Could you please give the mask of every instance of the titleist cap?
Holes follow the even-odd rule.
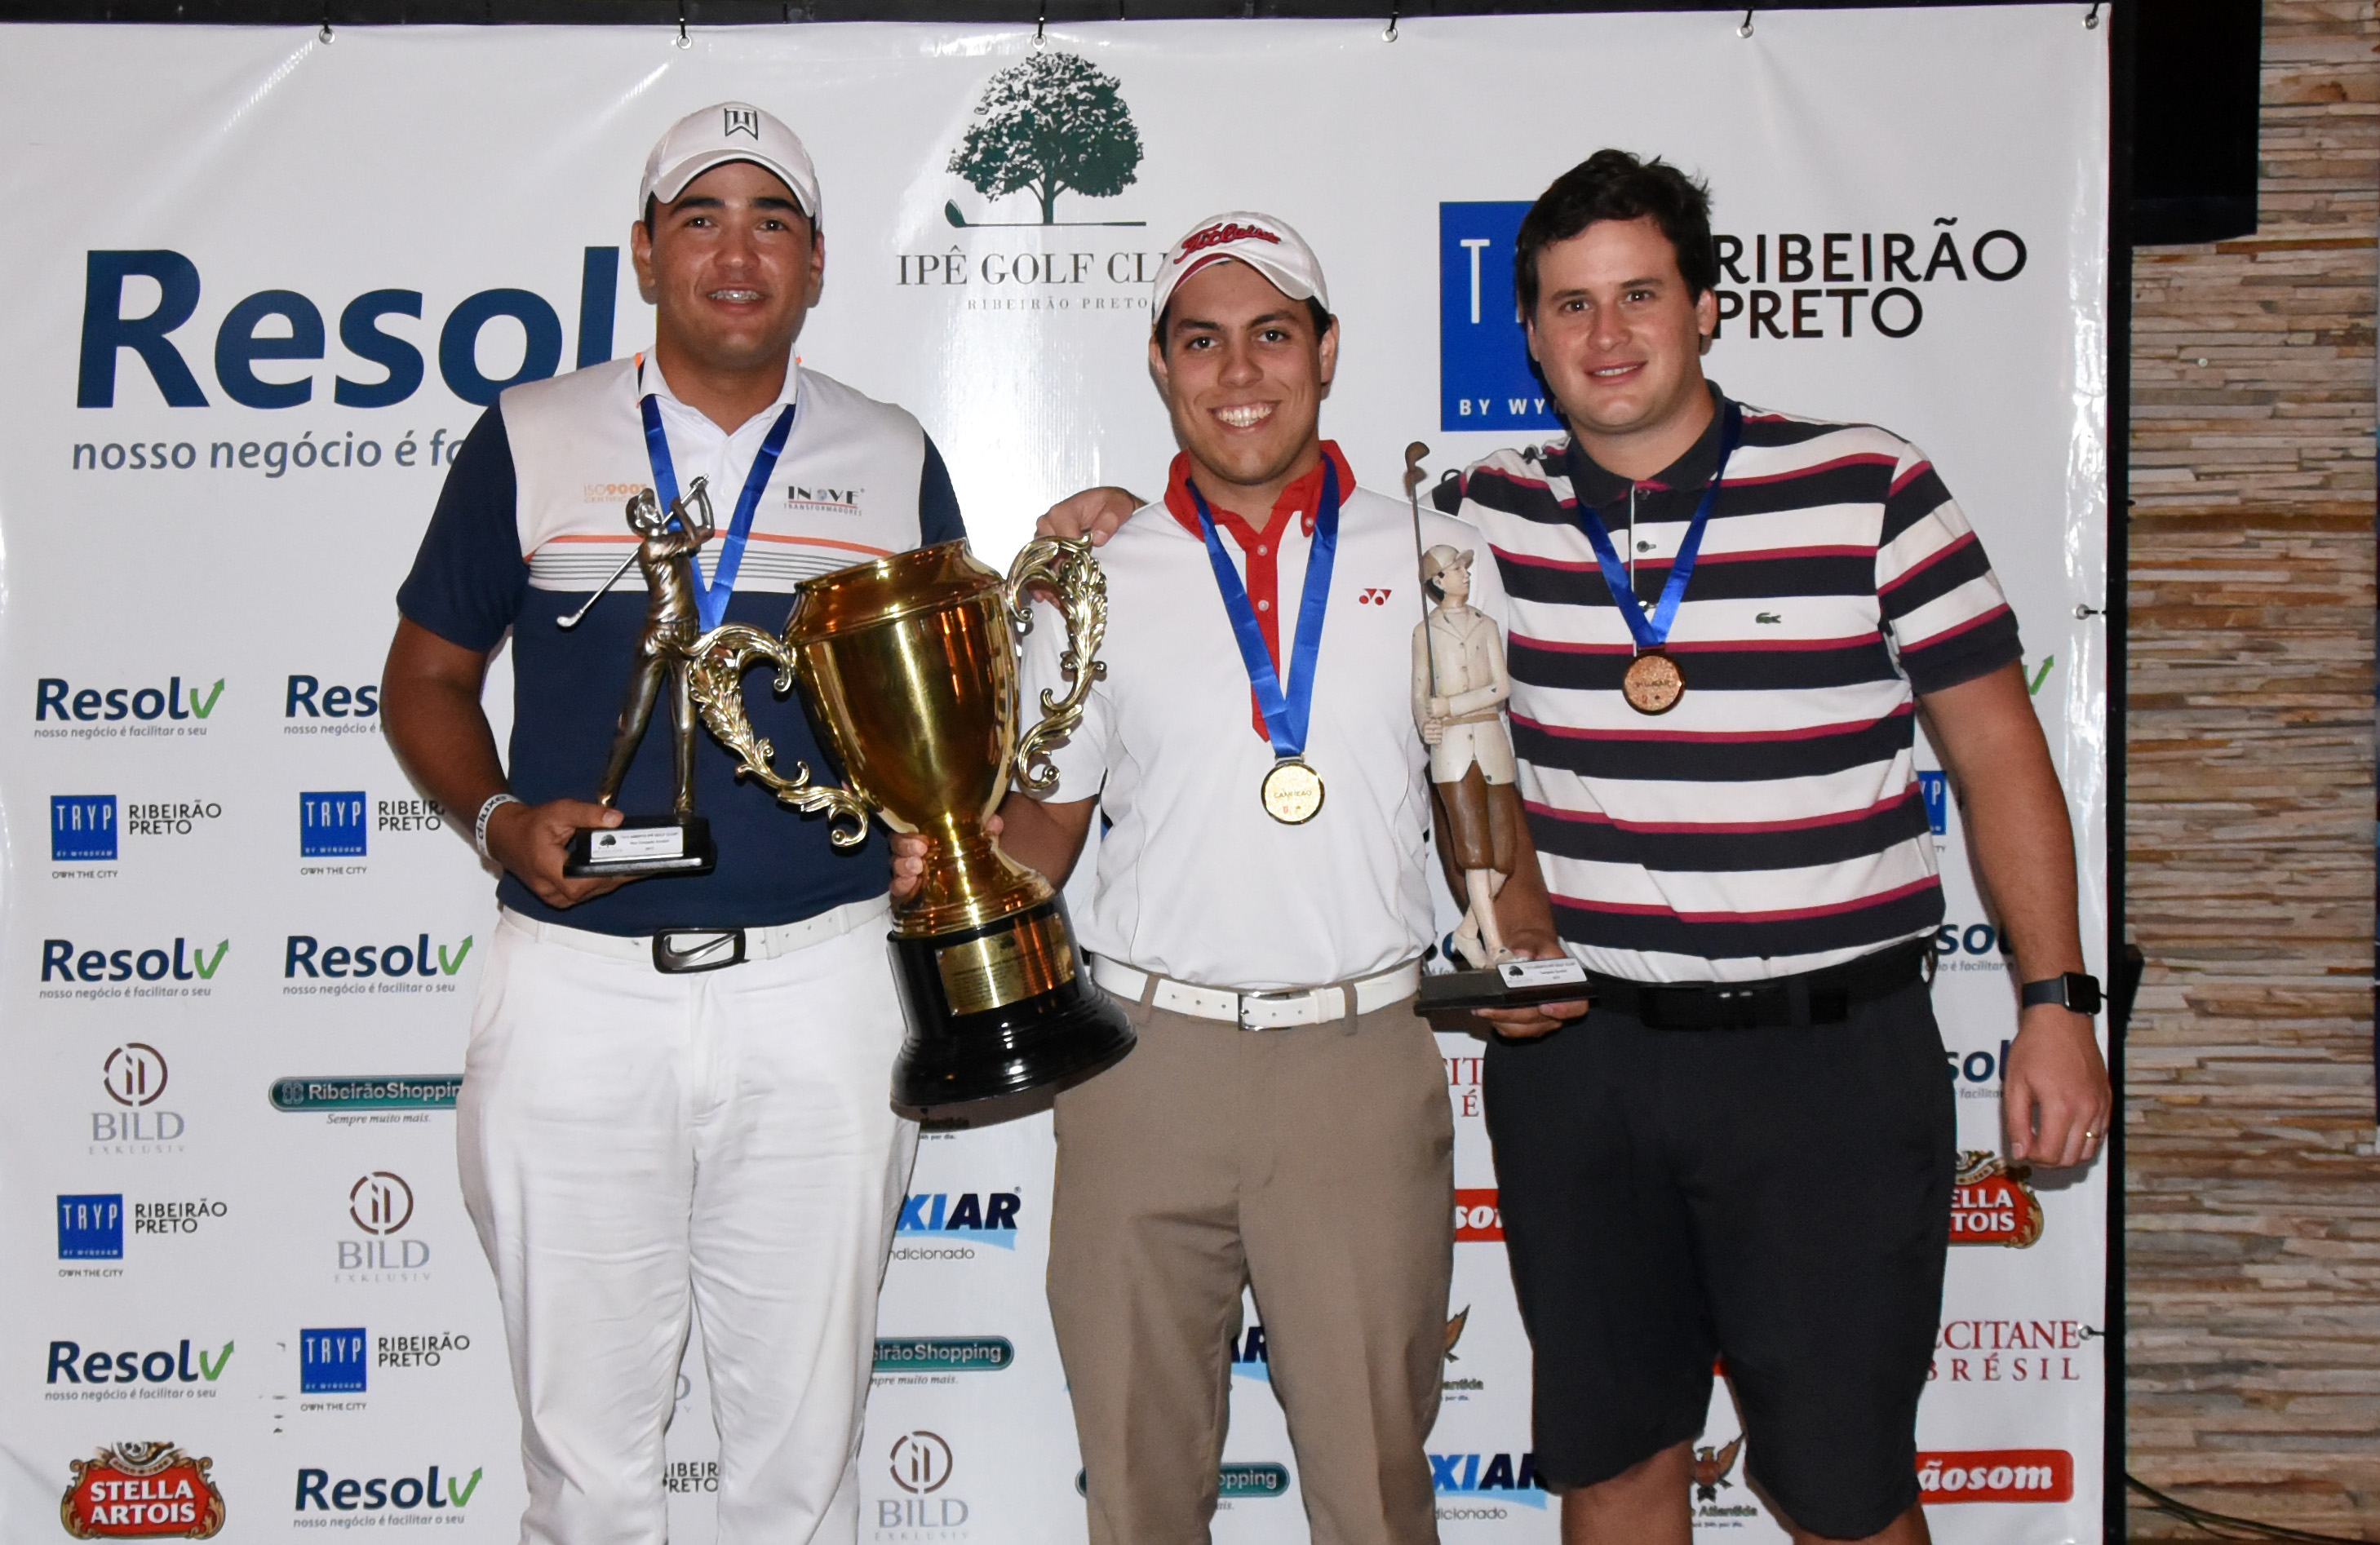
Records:
[[[648,157],[638,198],[640,215],[650,199],[667,204],[680,197],[688,184],[709,169],[734,162],[749,162],[772,173],[788,186],[806,216],[815,222],[820,214],[820,199],[816,169],[798,138],[775,116],[749,103],[727,102],[700,109],[679,120],[661,138]]]
[[[1327,312],[1330,307],[1319,262],[1303,238],[1286,223],[1268,214],[1234,211],[1200,221],[1168,251],[1153,290],[1153,313],[1161,316],[1176,286],[1210,264],[1231,260],[1246,262],[1292,300],[1315,299]]]

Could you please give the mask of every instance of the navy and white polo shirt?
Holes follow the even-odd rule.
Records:
[[[485,653],[511,633],[516,706],[508,762],[511,790],[526,802],[595,797],[648,603],[642,577],[633,563],[573,631],[556,627],[633,551],[638,540],[623,516],[627,499],[653,482],[638,401],[640,390],[658,395],[681,487],[708,473],[718,536],[697,560],[708,583],[746,475],[783,402],[795,404],[795,423],[759,504],[726,619],[774,632],[783,628],[795,585],[827,571],[965,535],[941,456],[910,414],[793,364],[781,400],[728,435],[677,401],[650,361],[622,359],[506,391],[465,441],[398,602],[408,620],[459,646]],[[507,872],[498,889],[501,902],[531,917],[599,932],[637,936],[672,926],[776,926],[884,892],[890,870],[882,841],[843,852],[830,847],[826,821],[782,808],[763,788],[734,779],[735,757],[698,726],[696,807],[710,823],[719,863],[709,876],[645,878],[566,910],[549,907]],[[821,781],[837,776],[815,742],[796,695],[772,700],[765,668],[745,679],[755,730],[773,742],[780,772],[805,761]],[[674,789],[667,702],[656,709],[616,803],[628,815],[667,813]]]
[[[1646,606],[1657,600],[1715,464],[1719,421],[1659,477],[1633,483],[1597,465],[1565,437],[1524,452],[1500,452],[1441,484],[1437,500],[1486,531],[1509,597],[1511,708],[1521,789],[1565,947],[1593,971],[1645,982],[1750,981],[1819,969],[1934,930],[1944,907],[1913,759],[1914,697],[1978,677],[2021,658],[2016,621],[1974,534],[1923,453],[1886,430],[1743,408],[1743,439],[1730,462],[1668,646],[1687,682],[1681,704],[1658,718],[1632,710],[1620,691],[1634,646],[1575,513],[1583,495],[1633,562],[1634,592]]]

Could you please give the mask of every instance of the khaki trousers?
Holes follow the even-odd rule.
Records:
[[[1451,1118],[1435,1038],[1407,1002],[1333,1023],[1262,1032],[1128,1003],[1140,1043],[1123,1063],[1056,1099],[1057,1165],[1048,1292],[1086,1466],[1090,1545],[1201,1545],[1215,1510],[1243,1287],[1252,1287],[1266,1333],[1271,1386],[1285,1410],[1314,1545],[1415,1545],[1437,1540],[1432,1476],[1422,1443],[1439,1410],[1451,1257]]]

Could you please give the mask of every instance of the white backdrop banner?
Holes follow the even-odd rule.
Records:
[[[725,97],[768,104],[806,137],[824,179],[829,280],[799,347],[808,363],[917,414],[947,456],[978,552],[1002,563],[1051,498],[1098,481],[1156,489],[1174,447],[1144,361],[1153,263],[1188,222],[1221,208],[1275,211],[1318,249],[1345,329],[1326,427],[1372,486],[1393,492],[1405,442],[1427,440],[1433,475],[1550,428],[1511,318],[1510,244],[1521,210],[1557,174],[1607,143],[1663,156],[1711,178],[1725,263],[1713,378],[1755,404],[1885,424],[1925,447],[1983,535],[2024,626],[2027,678],[2073,803],[2092,961],[2105,935],[2104,546],[2107,32],[2067,6],[1762,13],[1750,38],[1719,13],[1404,21],[1160,23],[1027,30],[883,24],[672,31],[8,27],[0,36],[0,192],[18,235],[0,248],[0,1022],[13,1075],[0,1088],[0,1530],[12,1541],[435,1526],[489,1542],[514,1537],[524,1491],[496,1299],[455,1182],[452,1097],[493,915],[491,876],[382,744],[376,683],[405,573],[456,444],[500,386],[637,350],[651,327],[621,257],[645,151],[678,115]],[[1938,775],[1926,775],[1949,902],[1937,988],[1966,1164],[1934,1378],[1921,1411],[1924,1492],[1945,1541],[2051,1542],[2096,1538],[2101,1491],[2104,1177],[2026,1177],[1993,1159],[2012,984]],[[1042,1294],[1053,1150],[1046,1117],[924,1141],[890,1268],[864,1459],[864,1539],[1042,1544],[1083,1537],[1076,1447]],[[1552,1542],[1559,1516],[1530,1455],[1528,1355],[1505,1266],[1474,1041],[1443,1037],[1462,1205],[1441,1415],[1429,1442],[1446,1539]],[[1219,1540],[1304,1539],[1297,1477],[1253,1307],[1238,1345]],[[1782,1539],[1746,1484],[1739,1426],[1721,1385],[1691,1498],[1702,1533]],[[677,1528],[705,1539],[715,1469],[699,1355],[689,1355],[666,1471]],[[1067,100],[1064,153],[1033,150],[1016,122]],[[501,661],[489,697],[503,731],[511,685]]]

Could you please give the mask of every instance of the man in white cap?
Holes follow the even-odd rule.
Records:
[[[673,127],[649,158],[630,242],[642,294],[656,308],[652,351],[507,391],[467,439],[398,600],[402,617],[384,673],[387,731],[416,777],[448,810],[471,817],[480,851],[502,868],[502,914],[475,1011],[457,1126],[465,1195],[499,1285],[522,1421],[529,1501],[522,1538],[574,1545],[656,1545],[667,1537],[662,1447],[691,1314],[700,1314],[719,1440],[718,1537],[724,1542],[853,1541],[857,1527],[856,1438],[872,1360],[876,1298],[917,1136],[888,1106],[888,1079],[904,1029],[883,943],[888,871],[882,846],[832,852],[823,825],[778,810],[707,737],[696,748],[697,803],[716,834],[715,871],[635,882],[564,875],[572,833],[669,806],[675,779],[668,737],[646,736],[613,809],[594,801],[645,610],[642,586],[622,578],[572,631],[559,629],[638,541],[620,518],[624,491],[650,485],[665,507],[700,475],[717,493],[721,533],[699,555],[699,620],[778,627],[796,582],[854,561],[964,535],[947,471],[914,417],[795,363],[792,349],[824,272],[819,179],[797,138],[767,112],[733,102],[701,109]],[[480,700],[487,662],[509,633],[515,689],[510,764],[501,761]],[[822,762],[796,704],[752,694],[752,716],[785,761]]]
[[[1007,851],[1062,881],[1097,813],[1106,817],[1093,899],[1080,927],[1097,982],[1125,1004],[1140,1040],[1124,1062],[1060,1096],[1049,1295],[1084,1454],[1093,1545],[1202,1540],[1215,1508],[1242,1293],[1252,1288],[1266,1332],[1272,1387],[1286,1411],[1314,1540],[1332,1545],[1435,1540],[1432,1475],[1422,1443],[1438,1410],[1451,1250],[1451,1117],[1437,1045],[1413,1002],[1433,921],[1425,868],[1430,799],[1409,699],[1408,637],[1416,608],[1413,520],[1405,503],[1358,489],[1345,458],[1318,430],[1340,343],[1318,262],[1296,232],[1269,215],[1233,211],[1200,223],[1170,250],[1155,287],[1149,359],[1180,445],[1165,495],[1101,549],[1111,598],[1106,666],[1045,803],[1013,792],[1002,805]],[[1065,686],[1054,624],[1029,635],[1023,691]],[[1427,539],[1475,549],[1477,531],[1432,511],[1421,516]],[[1486,575],[1474,603],[1499,614],[1502,597]]]

